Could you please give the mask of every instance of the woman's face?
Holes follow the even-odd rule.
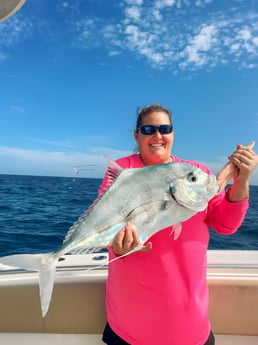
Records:
[[[141,157],[145,165],[150,165],[166,163],[171,162],[171,150],[173,142],[174,136],[174,131],[169,134],[160,134],[158,130],[152,135],[143,135],[140,130],[134,132],[136,142],[138,143]],[[158,126],[166,124],[170,124],[169,116],[164,112],[153,112],[149,114],[144,116],[142,125],[151,125]]]

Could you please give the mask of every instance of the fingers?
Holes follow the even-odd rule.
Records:
[[[115,254],[121,254],[121,253],[123,246],[123,240],[125,236],[125,227],[118,232],[114,238],[113,242],[112,243],[112,247]]]
[[[255,145],[255,143],[256,142],[252,141],[248,144],[250,145],[247,145],[247,148],[253,149]]]
[[[118,232],[113,241],[112,246],[114,253],[119,255],[123,255],[127,253],[137,247],[140,243],[140,239],[138,234],[134,228],[128,223],[127,223],[125,227]]]
[[[223,167],[218,173],[216,176],[217,182],[220,188],[218,193],[219,193],[224,189],[231,179],[235,176],[237,176],[238,170],[238,168],[233,164],[231,162],[227,162]]]
[[[140,240],[138,235],[137,233],[132,226],[128,223],[125,228],[124,246],[126,249],[130,250],[140,244]]]
[[[257,157],[255,153],[252,149],[254,146],[254,142],[251,142],[248,146],[244,147],[243,145],[239,144],[234,152],[229,158],[232,162],[233,159],[235,163],[244,164],[248,165],[248,164],[256,162]]]
[[[149,242],[145,245],[144,245],[140,251],[143,252],[147,252],[151,250],[152,248],[152,244],[153,243]]]
[[[247,180],[250,176],[258,163],[258,158],[256,154],[253,150],[255,144],[254,140],[247,145],[248,146],[243,146],[242,144],[238,144],[236,149],[233,153],[229,158],[230,162],[234,164],[237,168],[237,174],[235,174],[235,177],[240,179]]]
[[[245,148],[252,150],[254,148],[255,144],[254,140],[253,142],[252,140]],[[239,148],[243,148],[245,147],[241,144],[238,144],[237,146],[237,150]]]

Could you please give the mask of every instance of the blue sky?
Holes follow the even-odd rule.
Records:
[[[101,155],[104,154],[114,159],[131,153],[135,146],[133,136],[136,109],[152,102],[161,103],[172,110],[175,130],[175,140],[173,154],[182,158],[200,161],[207,165],[216,173],[224,164],[238,143],[247,144],[252,140],[256,141],[256,153],[258,151],[258,4],[256,0],[68,0],[27,0],[21,10],[0,25],[0,173],[15,174],[72,176],[74,167],[78,168],[80,176],[101,177],[107,164]],[[251,182],[258,185],[258,171]]]

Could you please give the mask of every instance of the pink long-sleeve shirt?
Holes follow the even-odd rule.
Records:
[[[207,209],[196,214],[188,220],[182,223],[182,231],[177,241],[170,235],[171,227],[158,231],[146,242],[152,242],[152,249],[146,253],[138,252],[115,261],[109,265],[109,271],[106,290],[106,306],[108,323],[114,332],[128,343],[134,345],[203,345],[208,338],[210,331],[210,325],[208,313],[208,288],[206,280],[206,265],[207,259],[206,254],[209,238],[209,225],[219,233],[227,235],[234,233],[241,224],[248,208],[248,199],[235,203],[228,202],[224,192],[210,200]],[[144,165],[138,154],[116,160],[122,168],[134,168],[143,167]],[[196,166],[209,173],[209,169],[194,161],[186,161],[173,157],[174,162],[185,162]],[[110,259],[115,257],[111,247],[109,249]]]

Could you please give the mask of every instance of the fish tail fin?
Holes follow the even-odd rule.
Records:
[[[50,254],[43,256],[39,270],[39,283],[40,293],[41,309],[43,318],[45,317],[48,311],[52,295],[54,284],[54,276],[58,259],[57,259]]]
[[[42,316],[44,317],[47,313],[51,299],[53,290],[54,282],[54,275],[56,267],[58,260],[53,254],[21,254],[17,255],[13,255],[0,258],[0,264],[11,266],[31,271],[39,271],[39,282],[40,296]]]

